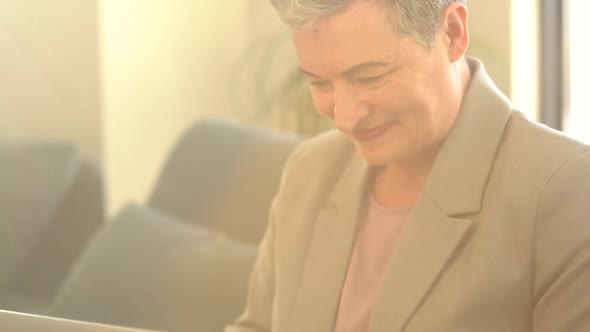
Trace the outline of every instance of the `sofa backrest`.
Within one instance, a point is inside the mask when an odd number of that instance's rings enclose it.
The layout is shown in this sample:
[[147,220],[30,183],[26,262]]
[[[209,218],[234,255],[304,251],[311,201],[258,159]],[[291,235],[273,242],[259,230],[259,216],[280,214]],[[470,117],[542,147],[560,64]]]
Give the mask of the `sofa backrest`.
[[168,215],[218,231],[235,240],[253,244],[258,243],[264,232],[272,199],[277,191],[283,166],[293,149],[302,141],[302,137],[225,120],[206,119],[198,122],[183,134],[166,161],[148,201],[148,205]]

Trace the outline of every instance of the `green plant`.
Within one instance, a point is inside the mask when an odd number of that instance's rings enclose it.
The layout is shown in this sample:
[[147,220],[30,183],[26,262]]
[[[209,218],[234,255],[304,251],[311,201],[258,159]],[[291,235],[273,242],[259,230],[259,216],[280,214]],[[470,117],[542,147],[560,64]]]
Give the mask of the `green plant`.
[[276,120],[280,129],[306,135],[314,135],[333,127],[330,121],[319,114],[315,110],[307,82],[298,70],[297,63],[288,34],[282,32],[263,38],[257,39],[243,52],[239,62],[234,66],[233,75],[230,85],[230,96],[232,96],[232,105],[236,111],[254,121],[272,119]]

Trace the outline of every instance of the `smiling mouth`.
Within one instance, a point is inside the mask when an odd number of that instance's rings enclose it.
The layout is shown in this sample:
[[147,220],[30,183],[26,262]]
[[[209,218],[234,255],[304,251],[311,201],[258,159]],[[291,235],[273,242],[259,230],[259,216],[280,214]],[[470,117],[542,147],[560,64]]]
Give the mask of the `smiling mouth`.
[[397,123],[395,122],[390,122],[376,127],[360,130],[353,130],[352,135],[357,141],[368,141],[376,139],[384,134],[392,127]]

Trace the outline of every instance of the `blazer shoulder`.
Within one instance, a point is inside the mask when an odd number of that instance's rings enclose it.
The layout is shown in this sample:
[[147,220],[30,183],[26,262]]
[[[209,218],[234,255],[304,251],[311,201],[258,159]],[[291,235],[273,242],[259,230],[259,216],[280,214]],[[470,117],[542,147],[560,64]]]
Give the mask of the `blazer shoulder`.
[[551,173],[570,161],[590,151],[590,146],[578,141],[559,131],[553,129],[545,125],[530,121],[521,112],[513,111],[507,126],[503,142],[503,150],[511,152],[520,156],[514,159],[523,162],[531,162],[526,166],[546,168]]

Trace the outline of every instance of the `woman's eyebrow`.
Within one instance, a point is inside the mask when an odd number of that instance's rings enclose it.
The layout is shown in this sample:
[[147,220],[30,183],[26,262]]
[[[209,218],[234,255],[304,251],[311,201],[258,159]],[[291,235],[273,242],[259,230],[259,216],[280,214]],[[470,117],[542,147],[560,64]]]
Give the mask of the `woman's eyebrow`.
[[[389,62],[381,61],[369,61],[355,65],[348,69],[344,71],[344,75],[352,75],[366,69],[373,68],[382,68],[391,66]],[[315,78],[320,78],[322,77],[310,71],[300,67],[299,70],[304,75]]]

